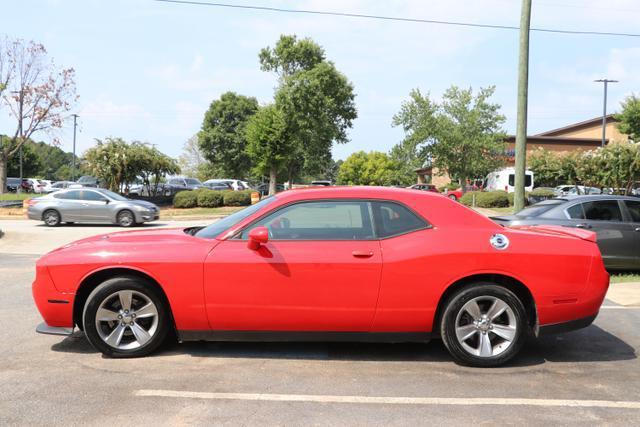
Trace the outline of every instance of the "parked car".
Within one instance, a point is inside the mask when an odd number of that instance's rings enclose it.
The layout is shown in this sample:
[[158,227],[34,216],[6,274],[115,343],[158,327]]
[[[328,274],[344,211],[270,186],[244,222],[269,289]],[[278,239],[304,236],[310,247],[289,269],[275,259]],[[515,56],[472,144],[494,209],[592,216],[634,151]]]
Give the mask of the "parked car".
[[100,180],[98,178],[91,176],[82,176],[75,182],[78,184],[83,187],[86,187],[97,188],[101,186]]
[[23,178],[21,182],[21,186],[20,187],[22,192],[26,193],[30,193],[34,191],[33,182],[27,178]]
[[245,189],[244,185],[241,180],[227,179],[211,179],[204,182],[204,186],[212,189],[221,190],[229,190],[240,191]]
[[415,184],[407,188],[414,189],[424,191],[438,192],[437,187],[433,184]]
[[183,190],[193,190],[203,188],[204,184],[199,180],[195,178],[183,177],[177,177],[167,180],[166,186],[174,189]]
[[463,192],[461,188],[459,188],[455,190],[444,189],[446,190],[442,193],[450,199],[455,201],[459,200],[462,196]]
[[[269,183],[262,183],[256,187],[256,191],[260,193],[261,196],[265,196],[268,195],[269,189]],[[285,185],[283,184],[276,184],[276,193],[280,192],[285,191]]]
[[8,177],[7,176],[6,183],[6,188],[8,192],[17,192],[18,187],[22,184],[20,178]]
[[49,189],[45,188],[45,193],[50,193],[63,189],[65,189],[74,184],[76,183],[72,181],[57,181],[50,186]]
[[194,340],[287,340],[425,342],[438,335],[456,361],[473,366],[493,366],[505,363],[518,353],[530,334],[554,333],[588,326],[597,315],[610,283],[592,231],[539,226],[524,230],[504,228],[472,210],[430,192],[377,187],[350,187],[291,190],[269,197],[208,226],[153,230],[91,237],[52,252],[37,260],[33,296],[44,321],[36,330],[43,333],[69,335],[80,325],[93,347],[110,357],[146,356],[156,350],[169,334],[176,333],[180,342]]
[[159,219],[159,208],[154,204],[146,201],[132,200],[106,189],[95,189],[83,187],[79,189],[72,189],[60,190],[44,196],[32,199],[28,203],[27,211],[29,219],[43,221],[48,226],[58,226],[63,222],[68,224],[78,222],[105,223],[111,223],[126,227]]
[[594,196],[570,196],[543,201],[524,209],[514,215],[491,217],[497,223],[509,226],[552,225],[585,229],[596,232],[598,237],[597,242],[603,257],[606,268],[610,270],[640,270],[640,201],[635,197],[596,195]]
[[[514,192],[515,178],[515,167],[508,167],[489,173],[484,182],[484,189],[488,191],[504,190],[510,193]],[[525,191],[532,191],[534,186],[534,173],[529,170],[525,170]]]
[[582,186],[583,185],[560,185],[553,189],[555,195],[559,197],[570,195],[593,195],[602,194],[602,192],[599,188]]

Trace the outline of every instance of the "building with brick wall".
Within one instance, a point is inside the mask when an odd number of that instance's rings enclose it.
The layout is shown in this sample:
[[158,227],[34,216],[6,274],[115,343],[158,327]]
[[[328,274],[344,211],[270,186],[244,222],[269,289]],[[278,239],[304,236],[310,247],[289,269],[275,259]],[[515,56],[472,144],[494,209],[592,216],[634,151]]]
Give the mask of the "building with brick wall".
[[[598,148],[602,145],[602,116],[566,126],[527,137],[527,157],[540,148],[559,153],[565,153],[573,151],[586,151]],[[432,183],[440,187],[450,182],[450,178],[446,175],[439,175],[437,168],[426,166],[416,170],[418,183]],[[628,143],[629,139],[627,135],[621,133],[617,126],[617,120],[613,114],[606,116],[606,135],[605,144],[614,143]],[[513,166],[515,162],[515,136],[507,136],[505,151],[507,162],[506,166]]]

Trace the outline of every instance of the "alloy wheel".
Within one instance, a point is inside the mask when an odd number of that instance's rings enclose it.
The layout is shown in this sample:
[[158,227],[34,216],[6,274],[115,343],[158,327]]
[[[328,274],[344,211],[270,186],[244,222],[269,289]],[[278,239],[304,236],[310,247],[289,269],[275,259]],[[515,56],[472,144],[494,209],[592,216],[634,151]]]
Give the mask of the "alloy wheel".
[[44,221],[47,226],[57,226],[60,220],[59,214],[55,211],[52,210],[48,211],[44,214]]
[[120,350],[133,350],[144,346],[150,341],[158,330],[159,316],[157,307],[149,297],[140,292],[129,290],[121,290],[111,294],[101,302],[96,313],[95,322],[96,329],[101,339],[112,348]]
[[127,211],[122,211],[118,216],[118,222],[121,226],[126,227],[133,225],[134,221],[133,215],[132,213]]
[[481,296],[472,299],[463,305],[456,316],[455,325],[455,334],[458,342],[466,352],[472,355],[484,358],[496,356],[507,350],[511,345],[518,335],[517,322],[513,309],[503,300],[494,296]]

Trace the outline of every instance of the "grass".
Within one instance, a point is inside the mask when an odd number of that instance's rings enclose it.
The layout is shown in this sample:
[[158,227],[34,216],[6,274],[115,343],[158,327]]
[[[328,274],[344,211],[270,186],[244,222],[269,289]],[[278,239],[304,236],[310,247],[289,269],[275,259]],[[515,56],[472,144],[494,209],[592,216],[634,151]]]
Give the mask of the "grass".
[[220,216],[229,215],[239,210],[243,209],[243,207],[229,207],[207,208],[201,208],[179,209],[171,207],[172,208],[161,208],[160,215],[162,219],[178,218],[199,217],[203,217]]
[[513,214],[514,210],[513,206],[508,206],[510,207],[504,207],[488,208],[491,210],[496,212],[497,213],[502,215],[507,214]]
[[613,273],[610,277],[610,283],[615,283],[636,282],[640,282],[640,274],[634,273]]
[[42,196],[40,194],[22,193],[3,193],[5,194],[0,194],[0,201],[25,200],[26,199]]

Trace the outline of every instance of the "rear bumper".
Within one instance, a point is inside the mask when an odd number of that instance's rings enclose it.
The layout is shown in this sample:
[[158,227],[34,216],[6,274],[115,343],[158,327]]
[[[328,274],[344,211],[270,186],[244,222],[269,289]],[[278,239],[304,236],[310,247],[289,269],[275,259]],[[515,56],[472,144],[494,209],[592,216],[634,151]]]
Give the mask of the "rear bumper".
[[538,336],[550,335],[554,334],[563,333],[584,328],[592,324],[596,317],[598,313],[594,314],[594,315],[573,320],[565,322],[541,326],[539,327]]
[[63,336],[68,336],[72,334],[74,329],[73,327],[56,327],[48,325],[45,321],[36,327],[36,332],[42,334],[54,335]]

